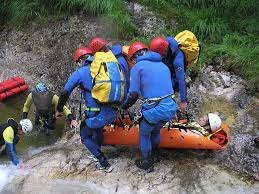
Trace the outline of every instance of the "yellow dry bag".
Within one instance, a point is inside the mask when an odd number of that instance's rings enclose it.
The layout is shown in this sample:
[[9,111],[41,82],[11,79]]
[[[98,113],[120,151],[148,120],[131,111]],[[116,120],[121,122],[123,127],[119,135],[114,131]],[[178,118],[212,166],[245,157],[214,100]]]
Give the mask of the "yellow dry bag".
[[176,35],[175,38],[179,44],[179,47],[183,52],[185,56],[185,60],[187,67],[192,66],[194,66],[197,62],[199,57],[200,51],[200,46],[198,41],[196,37],[191,31],[185,30]]

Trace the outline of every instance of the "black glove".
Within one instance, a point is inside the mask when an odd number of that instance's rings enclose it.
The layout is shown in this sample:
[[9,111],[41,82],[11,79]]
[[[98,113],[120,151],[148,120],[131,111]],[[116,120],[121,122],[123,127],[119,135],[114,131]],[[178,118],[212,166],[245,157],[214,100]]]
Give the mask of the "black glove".
[[125,110],[132,106],[137,100],[138,98],[138,93],[136,92],[133,92],[129,93],[129,94],[126,101],[122,106],[121,108]]
[[57,111],[59,112],[63,112],[63,108],[69,98],[69,94],[68,91],[64,90],[61,92],[60,98],[59,96],[59,101],[57,107]]
[[22,119],[27,119],[28,113],[27,112],[23,112],[22,115]]

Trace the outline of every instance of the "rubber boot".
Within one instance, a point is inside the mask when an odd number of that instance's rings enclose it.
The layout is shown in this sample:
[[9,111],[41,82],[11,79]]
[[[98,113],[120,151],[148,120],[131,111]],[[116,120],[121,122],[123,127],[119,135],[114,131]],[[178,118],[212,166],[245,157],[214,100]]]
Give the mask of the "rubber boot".
[[139,168],[147,172],[148,173],[149,173],[154,171],[154,167],[153,162],[150,155],[146,158],[142,157],[141,159],[138,159],[135,161],[135,165]]
[[110,164],[107,159],[101,151],[100,157],[99,155],[97,158],[99,162],[99,163],[96,164],[96,169],[109,173],[113,170],[113,168]]

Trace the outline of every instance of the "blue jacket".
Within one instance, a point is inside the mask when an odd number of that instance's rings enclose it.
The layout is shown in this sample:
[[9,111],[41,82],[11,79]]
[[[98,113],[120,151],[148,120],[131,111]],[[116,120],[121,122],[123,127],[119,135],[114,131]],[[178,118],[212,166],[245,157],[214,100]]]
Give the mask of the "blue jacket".
[[126,84],[126,87],[128,91],[129,85],[130,73],[129,69],[128,64],[123,54],[122,50],[122,46],[118,44],[111,46],[111,50],[114,55],[117,59],[122,68],[123,72],[125,76],[127,86]]
[[64,90],[70,95],[73,90],[76,86],[80,86],[82,94],[83,94],[85,102],[86,107],[96,108],[100,108],[100,112],[96,115],[96,111],[85,111],[85,113],[87,117],[86,121],[85,121],[88,127],[93,128],[100,128],[104,126],[105,125],[109,124],[115,119],[116,115],[116,109],[115,109],[108,105],[101,105],[92,97],[91,92],[92,88],[93,88],[91,72],[90,71],[90,63],[93,61],[86,61],[84,65],[78,69],[71,75],[69,79],[65,85]]
[[90,62],[87,62],[86,60],[85,64],[74,72],[72,74],[65,85],[64,90],[65,90],[69,93],[67,94],[70,95],[74,88],[78,86],[80,86],[81,91],[83,95],[85,101],[85,105],[89,107],[98,108],[100,108],[100,106],[96,101],[96,100],[92,98],[91,91],[93,86],[92,83],[92,79],[90,69]]
[[144,103],[142,107],[142,111],[145,118],[148,122],[154,124],[158,123],[162,121],[165,122],[171,119],[175,114],[177,107],[176,103],[172,97],[167,95],[173,94],[174,92],[172,86],[171,75],[168,67],[162,62],[162,58],[158,53],[152,52],[147,52],[146,54],[137,58],[137,62],[131,70],[130,86],[129,93],[137,93],[135,92],[141,93],[144,99],[163,97],[168,96],[167,97],[155,103],[147,104],[149,103]]
[[172,75],[172,79],[173,87],[176,87],[178,84],[180,96],[181,102],[185,102],[187,99],[187,91],[185,79],[185,64],[184,53],[180,50],[178,46],[178,42],[171,36],[169,36],[165,39],[168,41],[171,54],[170,52],[168,56],[167,56],[164,62],[170,69]]
[[166,95],[171,94],[174,92],[172,86],[171,77],[170,72],[167,66],[162,62],[162,58],[161,57],[158,53],[152,52],[147,52],[146,54],[137,58],[137,62],[133,67],[131,70],[130,81],[130,87],[129,92],[134,92],[141,93],[141,94],[144,98],[148,98],[161,97]]

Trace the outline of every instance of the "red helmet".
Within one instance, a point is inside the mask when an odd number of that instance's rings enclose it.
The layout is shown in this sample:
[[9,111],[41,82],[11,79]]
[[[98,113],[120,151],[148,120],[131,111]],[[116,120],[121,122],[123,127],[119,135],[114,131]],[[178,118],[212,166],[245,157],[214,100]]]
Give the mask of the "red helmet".
[[148,49],[146,45],[144,43],[140,42],[135,42],[131,44],[128,51],[128,58],[131,59],[136,52],[143,49]]
[[79,58],[85,55],[90,54],[88,55],[93,55],[93,53],[91,49],[87,47],[83,46],[79,47],[75,52],[74,57],[75,62],[77,62]]
[[89,45],[90,47],[93,51],[95,53],[99,51],[105,46],[106,46],[107,43],[106,40],[102,39],[104,38],[97,37],[95,38],[94,38],[90,41]]
[[158,53],[163,56],[166,56],[169,44],[167,40],[161,37],[156,37],[152,39],[150,43],[150,50]]

